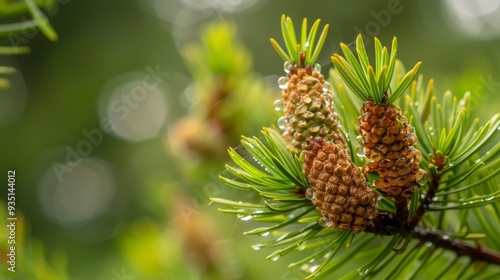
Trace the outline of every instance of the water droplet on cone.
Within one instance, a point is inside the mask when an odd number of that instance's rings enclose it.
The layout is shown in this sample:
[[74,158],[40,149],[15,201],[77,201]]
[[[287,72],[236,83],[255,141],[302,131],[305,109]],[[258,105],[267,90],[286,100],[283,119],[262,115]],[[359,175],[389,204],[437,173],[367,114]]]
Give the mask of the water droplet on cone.
[[426,184],[428,180],[427,172],[425,170],[421,169],[417,172],[416,176],[416,180],[418,184],[422,186]]
[[275,111],[281,111],[283,108],[283,104],[282,100],[278,99],[276,100],[275,100],[273,104],[274,106]]
[[286,127],[286,121],[287,123],[285,116],[283,116],[279,118],[277,122],[278,123],[278,127],[282,130],[284,130]]
[[356,153],[358,157],[363,158],[365,157],[365,149],[363,145],[358,145],[356,148]]
[[293,63],[289,61],[286,61],[284,64],[284,71],[287,73],[289,73],[292,67],[293,67]]
[[319,219],[319,225],[323,227],[328,227],[332,226],[333,223],[327,218],[325,217],[323,217]]
[[286,77],[283,76],[279,78],[278,81],[279,88],[284,89],[286,89],[287,88],[288,80]]
[[317,64],[314,64],[313,68],[315,68],[313,69],[319,73],[321,73],[322,68],[320,64],[319,63],[315,63]]
[[308,188],[305,193],[305,197],[310,200],[313,200],[315,195],[315,190],[311,188]]

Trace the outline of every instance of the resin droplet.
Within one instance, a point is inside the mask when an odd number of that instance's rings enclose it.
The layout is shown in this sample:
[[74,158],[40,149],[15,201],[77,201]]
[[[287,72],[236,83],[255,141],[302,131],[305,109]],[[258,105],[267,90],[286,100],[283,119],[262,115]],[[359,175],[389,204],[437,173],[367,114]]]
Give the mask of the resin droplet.
[[313,200],[315,195],[315,193],[314,189],[310,188],[308,188],[305,193],[305,197],[310,200]]
[[284,89],[288,88],[287,87],[288,79],[285,77],[283,76],[279,78],[278,81],[279,88]]
[[322,69],[320,64],[319,63],[315,63],[317,64],[314,64],[313,68],[315,68],[313,69],[319,73],[321,73],[321,71]]
[[426,184],[428,180],[427,172],[425,170],[421,169],[417,172],[416,176],[416,180],[418,184],[422,186]]
[[273,104],[274,106],[275,111],[281,111],[283,108],[283,104],[282,100],[278,99],[276,100],[275,100]]
[[278,123],[278,127],[282,130],[284,130],[286,126],[286,118],[283,116],[279,118],[277,122]]
[[319,219],[319,225],[323,227],[329,227],[333,225],[333,223],[328,219],[329,218],[323,217]]
[[292,67],[293,67],[293,63],[289,61],[286,61],[284,64],[284,71],[287,73],[289,73]]
[[356,153],[358,157],[363,158],[365,157],[365,149],[363,145],[358,145],[356,148]]

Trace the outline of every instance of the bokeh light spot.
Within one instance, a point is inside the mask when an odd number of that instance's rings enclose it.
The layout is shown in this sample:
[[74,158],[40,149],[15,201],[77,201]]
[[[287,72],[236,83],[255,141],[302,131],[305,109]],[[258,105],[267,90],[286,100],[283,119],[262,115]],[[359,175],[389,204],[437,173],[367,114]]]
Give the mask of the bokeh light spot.
[[167,116],[167,99],[161,84],[164,80],[158,77],[154,77],[149,73],[137,73],[133,72],[116,78],[109,82],[104,91],[100,101],[100,114],[102,118],[108,120],[112,125],[112,129],[115,134],[120,137],[127,140],[136,142],[145,140],[156,136],[162,128]]
[[482,39],[490,39],[500,37],[500,0],[479,0],[475,1],[461,0],[445,0],[444,3],[445,10],[448,14],[452,26],[458,31],[463,34],[470,37]]
[[106,162],[96,158],[90,157],[82,159],[78,164],[69,164],[65,163],[64,167],[68,170],[62,178],[58,177],[52,165],[45,172],[38,187],[38,196],[43,210],[46,215],[60,225],[66,227],[71,227],[80,226],[87,223],[100,216],[109,206],[114,196],[115,190],[115,181],[110,168]]

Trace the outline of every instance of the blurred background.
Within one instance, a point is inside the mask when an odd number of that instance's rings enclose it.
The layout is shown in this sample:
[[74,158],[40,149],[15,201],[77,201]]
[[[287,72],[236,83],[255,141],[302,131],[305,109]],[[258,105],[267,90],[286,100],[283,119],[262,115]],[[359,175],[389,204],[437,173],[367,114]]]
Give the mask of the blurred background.
[[[17,67],[17,73],[9,76],[11,87],[0,92],[0,170],[4,177],[9,169],[16,169],[16,212],[22,224],[18,229],[18,272],[13,276],[2,267],[3,279],[297,279],[302,275],[285,268],[292,259],[284,258],[272,263],[264,258],[271,252],[255,251],[250,246],[262,239],[241,234],[254,226],[235,217],[217,212],[217,206],[210,203],[208,197],[251,198],[252,193],[239,193],[224,186],[218,180],[229,160],[226,154],[227,146],[238,146],[241,135],[258,135],[261,127],[275,124],[278,117],[272,102],[281,95],[276,81],[283,73],[283,63],[269,43],[270,36],[281,42],[280,17],[285,13],[299,26],[303,17],[330,24],[329,35],[319,62],[325,70],[331,67],[330,55],[339,51],[339,42],[353,43],[357,34],[363,33],[369,46],[373,35],[389,46],[393,36],[398,36],[400,59],[408,66],[423,61],[420,72],[426,79],[434,77],[438,94],[450,89],[460,97],[466,91],[472,92],[475,112],[482,122],[498,111],[500,84],[500,0],[454,0],[426,1],[394,0],[374,1],[165,0],[76,1],[57,1],[56,7],[42,9],[60,36],[55,44],[38,32],[24,33],[22,43],[33,48],[30,54],[14,57],[0,56],[0,65]],[[5,216],[6,188],[1,193],[1,213]],[[22,16],[2,18],[0,23],[18,21]],[[2,38],[1,45],[13,44],[12,38]]]

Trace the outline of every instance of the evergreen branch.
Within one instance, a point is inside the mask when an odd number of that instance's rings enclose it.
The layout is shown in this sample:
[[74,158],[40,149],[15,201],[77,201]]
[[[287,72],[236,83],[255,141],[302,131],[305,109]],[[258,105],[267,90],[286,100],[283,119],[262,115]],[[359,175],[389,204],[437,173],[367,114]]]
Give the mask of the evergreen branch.
[[[500,144],[497,140],[500,123],[500,115],[495,116],[482,127],[477,120],[469,121],[470,94],[466,93],[460,100],[448,91],[439,99],[435,96],[433,79],[425,83],[422,76],[413,81],[420,66],[420,61],[408,72],[397,58],[397,39],[393,39],[390,53],[378,39],[374,40],[375,62],[371,65],[362,39],[359,35],[356,41],[357,56],[344,44],[340,44],[344,55],[333,54],[332,59],[335,69],[330,71],[334,105],[344,127],[341,132],[346,140],[342,147],[347,148],[346,153],[360,167],[366,159],[354,156],[357,136],[355,124],[361,99],[368,108],[366,119],[378,114],[375,110],[396,108],[400,115],[392,123],[393,130],[408,128],[406,117],[414,129],[409,128],[405,135],[414,143],[407,146],[413,155],[404,157],[420,164],[403,171],[415,178],[425,173],[421,168],[426,170],[428,179],[409,179],[420,187],[411,185],[405,196],[389,195],[376,206],[379,213],[358,235],[321,226],[326,222],[317,202],[311,190],[317,191],[309,166],[302,171],[304,159],[287,149],[287,144],[277,130],[263,129],[264,139],[243,137],[242,144],[250,156],[243,157],[233,149],[228,150],[235,165],[226,167],[231,177],[221,176],[224,183],[237,189],[257,192],[263,200],[257,205],[234,201],[212,200],[226,206],[220,211],[236,214],[241,219],[270,223],[270,225],[251,230],[245,233],[266,236],[272,239],[254,246],[255,249],[276,248],[267,258],[273,261],[294,251],[318,249],[288,267],[299,267],[309,274],[307,279],[321,277],[331,273],[344,273],[341,267],[356,259],[365,263],[358,270],[343,275],[340,279],[369,278],[381,277],[394,280],[399,274],[411,278],[423,277],[434,271],[436,275],[469,276],[476,272],[473,264],[479,261],[499,265],[500,254],[477,246],[470,246],[471,242],[481,242],[490,247],[500,249],[500,242],[494,239],[500,220],[500,192],[497,187],[500,162]],[[283,50],[275,40],[271,39],[272,45],[281,57],[302,67],[311,59],[316,59],[317,49],[322,47],[322,35],[316,45],[316,36],[319,20],[315,22],[308,33],[307,19],[303,20],[298,41],[291,19],[282,16],[282,31],[287,50]],[[376,133],[383,127],[359,126],[364,129],[364,148],[372,153],[370,157],[376,156],[376,147],[366,145],[378,142]],[[468,256],[471,261],[457,269],[459,265],[447,261],[450,253],[455,253],[456,257]],[[394,179],[384,181],[380,193],[399,185]],[[388,235],[386,244],[376,243],[376,235]],[[375,174],[365,174],[368,182],[380,179]],[[325,169],[318,160],[316,172]],[[386,106],[398,102],[401,108]],[[340,247],[350,247],[349,251],[341,252]],[[497,266],[487,273],[498,272]],[[374,104],[376,109],[370,109],[367,105]],[[397,101],[405,93],[405,99]],[[401,146],[394,145],[395,151]],[[326,25],[322,34],[326,34]]]
[[411,220],[408,225],[412,228],[416,226],[420,221],[425,213],[426,209],[428,209],[432,202],[434,198],[436,191],[438,190],[441,178],[441,175],[437,176],[433,176],[429,184],[430,186],[417,209],[415,210],[415,214],[413,215]]
[[459,256],[466,256],[470,257],[474,261],[482,261],[493,264],[500,265],[500,253],[490,251],[478,245],[474,247],[461,242],[455,239],[450,239],[445,237],[426,228],[416,227],[412,236],[412,237],[425,242],[431,242],[434,246],[445,249],[450,250],[454,252]]

